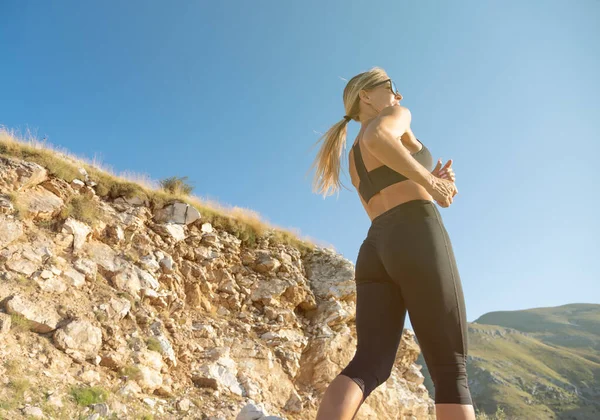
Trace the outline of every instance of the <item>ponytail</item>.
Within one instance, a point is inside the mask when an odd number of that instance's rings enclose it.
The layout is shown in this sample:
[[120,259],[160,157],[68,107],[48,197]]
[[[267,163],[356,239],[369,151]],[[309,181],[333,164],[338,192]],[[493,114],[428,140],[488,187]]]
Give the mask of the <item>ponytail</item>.
[[317,143],[322,142],[322,145],[311,168],[317,167],[313,183],[313,192],[321,194],[325,197],[339,191],[341,185],[340,178],[341,156],[346,145],[347,129],[348,119],[344,118],[339,122],[334,125],[321,137]]

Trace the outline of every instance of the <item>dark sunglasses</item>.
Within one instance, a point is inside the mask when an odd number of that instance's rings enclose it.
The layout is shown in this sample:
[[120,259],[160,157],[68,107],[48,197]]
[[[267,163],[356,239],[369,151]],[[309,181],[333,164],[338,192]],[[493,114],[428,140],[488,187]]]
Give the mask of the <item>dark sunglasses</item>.
[[399,92],[396,85],[395,84],[392,79],[387,79],[387,80],[380,82],[377,83],[370,87],[369,89],[371,89],[388,82],[390,82],[390,83],[389,87],[391,91],[395,96],[399,95]]

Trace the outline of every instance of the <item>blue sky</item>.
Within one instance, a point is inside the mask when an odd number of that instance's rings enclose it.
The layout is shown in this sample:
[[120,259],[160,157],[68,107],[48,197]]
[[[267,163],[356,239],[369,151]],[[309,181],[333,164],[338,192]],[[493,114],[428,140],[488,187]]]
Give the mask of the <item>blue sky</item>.
[[[577,303],[600,303],[599,188],[597,179],[600,133],[600,0],[461,1],[449,2],[380,1],[220,2],[191,1],[174,3],[146,1],[66,2],[52,3],[33,1],[0,1],[0,124],[24,132],[28,127],[39,137],[86,158],[96,157],[116,171],[143,173],[156,180],[171,176],[188,176],[196,195],[255,210],[274,225],[299,229],[302,234],[332,245],[353,263],[370,222],[353,190],[325,199],[311,192],[312,173],[306,175],[317,151],[312,146],[327,129],[344,115],[342,92],[347,79],[376,65],[384,68],[396,82],[413,117],[412,130],[429,147],[434,158],[453,159],[459,193],[451,207],[440,211],[452,240],[465,293],[469,322],[487,312]],[[352,142],[360,125],[350,122],[348,142]]]

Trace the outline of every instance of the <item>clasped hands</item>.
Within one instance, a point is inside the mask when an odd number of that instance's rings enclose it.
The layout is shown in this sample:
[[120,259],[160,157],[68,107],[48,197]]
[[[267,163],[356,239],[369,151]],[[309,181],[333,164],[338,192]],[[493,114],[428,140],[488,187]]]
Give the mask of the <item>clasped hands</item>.
[[453,162],[452,159],[448,160],[442,168],[441,163],[441,159],[439,159],[435,167],[431,173],[435,176],[439,178],[446,179],[454,183],[455,181],[455,175],[452,167],[451,166]]
[[452,165],[452,158],[442,166],[442,162],[440,158],[435,167],[431,173],[437,178],[445,181],[439,181],[434,183],[430,192],[437,203],[442,207],[447,207],[452,204],[453,198],[458,192],[455,183],[455,175],[451,165]]

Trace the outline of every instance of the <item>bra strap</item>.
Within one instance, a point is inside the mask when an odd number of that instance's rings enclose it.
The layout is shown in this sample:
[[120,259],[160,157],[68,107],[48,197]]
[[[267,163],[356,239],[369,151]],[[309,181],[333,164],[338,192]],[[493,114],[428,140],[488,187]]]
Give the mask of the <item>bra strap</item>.
[[356,169],[359,176],[360,183],[359,184],[359,191],[365,202],[368,202],[373,195],[374,195],[373,190],[374,189],[373,184],[369,176],[363,161],[362,155],[359,142],[354,145],[354,160]]

